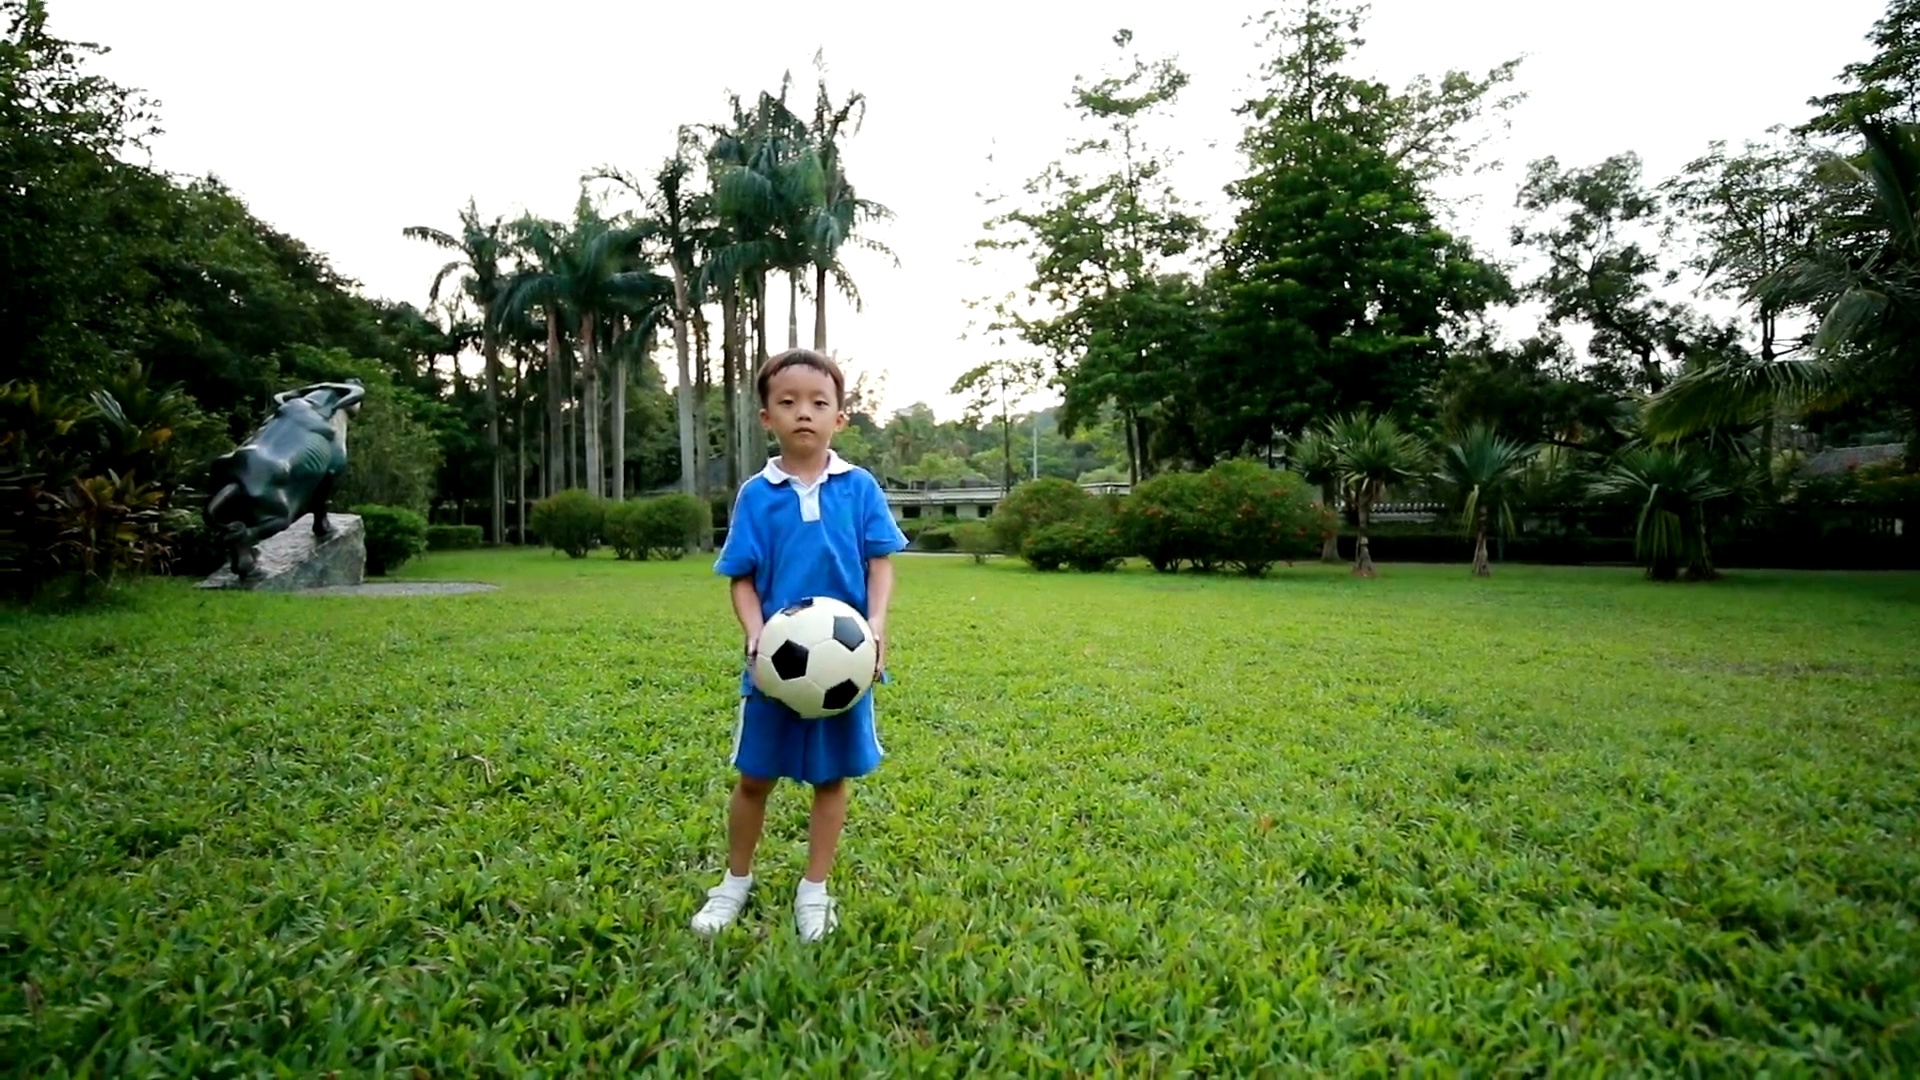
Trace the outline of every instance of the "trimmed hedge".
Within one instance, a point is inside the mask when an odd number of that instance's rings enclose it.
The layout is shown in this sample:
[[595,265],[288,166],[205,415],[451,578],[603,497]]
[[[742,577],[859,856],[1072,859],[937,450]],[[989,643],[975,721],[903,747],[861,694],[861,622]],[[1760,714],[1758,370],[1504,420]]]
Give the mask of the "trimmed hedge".
[[483,527],[475,525],[432,524],[427,527],[426,536],[427,550],[432,551],[477,549],[482,546],[484,539]]
[[615,550],[617,558],[643,560],[653,557],[676,560],[698,546],[701,535],[712,530],[711,503],[696,496],[677,493],[649,498],[632,499],[606,506],[600,532],[604,541]]
[[351,508],[350,513],[362,517],[366,553],[365,572],[372,576],[384,576],[428,549],[428,524],[424,516],[409,508],[364,504]]

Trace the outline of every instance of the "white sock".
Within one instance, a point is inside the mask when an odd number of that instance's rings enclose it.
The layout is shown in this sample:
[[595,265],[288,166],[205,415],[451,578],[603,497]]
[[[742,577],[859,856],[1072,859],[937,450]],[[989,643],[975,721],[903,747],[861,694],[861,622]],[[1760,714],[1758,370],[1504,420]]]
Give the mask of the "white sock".
[[797,892],[797,899],[804,900],[823,898],[826,894],[826,886],[824,881],[816,882],[803,877],[800,881]]
[[722,884],[723,888],[732,893],[743,894],[748,891],[753,881],[753,876],[751,872],[744,876],[734,876],[729,869],[726,873]]

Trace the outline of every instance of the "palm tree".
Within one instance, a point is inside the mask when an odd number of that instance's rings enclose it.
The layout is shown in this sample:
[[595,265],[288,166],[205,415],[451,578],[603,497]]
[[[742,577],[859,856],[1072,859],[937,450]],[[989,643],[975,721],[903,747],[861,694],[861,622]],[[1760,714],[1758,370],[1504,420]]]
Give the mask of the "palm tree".
[[1683,570],[1688,580],[1709,580],[1719,575],[1712,565],[1707,538],[1707,505],[1730,492],[1714,479],[1712,465],[1690,448],[1637,446],[1623,452],[1608,471],[1592,484],[1595,497],[1624,499],[1637,506],[1636,555],[1644,564],[1646,576],[1654,580],[1675,580]]
[[[1338,501],[1337,487],[1340,475],[1336,446],[1328,432],[1310,430],[1291,440],[1288,454],[1293,469],[1320,490],[1322,503],[1331,511],[1336,510]],[[1321,561],[1328,564],[1339,562],[1337,528],[1323,538]]]
[[1521,490],[1527,467],[1537,449],[1504,438],[1487,425],[1475,423],[1443,446],[1437,478],[1443,488],[1452,494],[1455,507],[1461,512],[1464,529],[1474,537],[1473,576],[1491,576],[1487,539],[1490,517],[1510,537],[1514,531],[1513,508]]
[[[755,342],[751,356],[734,334],[734,425],[737,474],[742,478],[758,466],[753,447],[765,445],[754,436],[751,400],[753,374],[767,357],[767,277],[775,272],[796,271],[807,259],[795,229],[823,199],[824,181],[819,159],[810,143],[804,122],[789,109],[784,98],[790,84],[784,79],[779,97],[762,92],[752,113],[745,112],[736,97],[732,127],[720,129],[708,152],[714,186],[713,207],[722,235],[705,269],[705,285],[719,285],[729,329],[734,329],[738,298],[748,303]],[[728,297],[737,298],[733,311],[726,311]]]
[[429,302],[437,302],[443,282],[452,274],[466,269],[461,285],[466,294],[482,314],[481,331],[484,363],[488,446],[492,457],[491,484],[491,543],[502,544],[505,533],[505,466],[500,427],[501,376],[498,323],[487,315],[503,288],[502,263],[507,247],[504,218],[498,217],[483,225],[475,204],[471,199],[461,214],[459,236],[427,226],[410,226],[401,230],[404,236],[425,241],[461,255],[438,270],[429,289]]
[[697,320],[701,297],[700,252],[711,240],[710,197],[691,186],[697,146],[690,128],[680,128],[675,153],[660,166],[649,185],[608,166],[597,170],[588,177],[615,181],[642,199],[647,211],[639,226],[663,255],[672,277],[672,321],[678,377],[676,400],[682,492],[705,495],[707,482],[704,472],[704,435],[698,425],[702,411],[696,408],[696,384],[704,385],[704,369],[696,381],[690,333],[698,335]]
[[[841,146],[842,131],[851,124],[851,134],[857,134],[864,113],[865,95],[854,91],[840,106],[833,106],[824,75],[819,80],[814,121],[811,133],[821,164],[825,184],[821,200],[803,225],[803,241],[807,258],[814,270],[813,296],[815,304],[813,349],[826,352],[828,277],[860,311],[861,298],[841,259],[841,248],[851,242],[899,261],[885,245],[857,234],[859,224],[892,219],[892,211],[881,204],[858,197],[843,168]],[[789,337],[797,339],[797,326],[792,326]]]
[[541,309],[546,337],[547,367],[545,461],[541,463],[542,491],[548,497],[564,489],[568,440],[563,438],[563,404],[568,396],[563,353],[563,325],[571,268],[563,230],[555,223],[524,216],[510,226],[516,243],[530,258],[505,282],[488,321],[500,322],[526,314],[532,307]]
[[[1809,310],[1820,319],[1810,355],[1767,363],[1739,356],[1687,373],[1648,404],[1646,429],[1661,442],[1671,442],[1710,428],[1761,422],[1776,410],[1819,411],[1872,394],[1903,406],[1911,423],[1920,426],[1920,124],[1857,121],[1866,148],[1856,158],[1829,157],[1820,172],[1830,195],[1814,241],[1753,287],[1751,299]],[[1910,464],[1920,464],[1920,438],[1909,449]]]
[[1325,432],[1334,445],[1337,472],[1356,509],[1357,523],[1356,554],[1352,574],[1370,579],[1376,573],[1370,552],[1367,530],[1371,506],[1389,490],[1422,477],[1427,472],[1426,451],[1416,436],[1403,430],[1388,416],[1373,417],[1362,411],[1331,422]]

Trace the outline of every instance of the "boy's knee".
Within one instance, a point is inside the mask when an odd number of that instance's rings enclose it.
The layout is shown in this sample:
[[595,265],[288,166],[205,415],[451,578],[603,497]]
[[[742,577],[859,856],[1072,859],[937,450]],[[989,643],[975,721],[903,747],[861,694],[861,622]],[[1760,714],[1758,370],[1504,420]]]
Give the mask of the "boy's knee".
[[757,801],[763,801],[770,795],[776,784],[776,780],[749,776],[744,774],[738,777],[737,790],[743,797]]

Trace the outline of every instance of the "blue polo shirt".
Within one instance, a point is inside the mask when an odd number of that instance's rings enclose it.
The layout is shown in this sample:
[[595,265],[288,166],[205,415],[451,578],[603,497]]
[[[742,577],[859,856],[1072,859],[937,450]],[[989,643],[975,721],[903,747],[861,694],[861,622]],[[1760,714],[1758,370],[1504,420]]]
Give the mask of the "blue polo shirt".
[[811,486],[782,470],[775,458],[740,488],[729,520],[726,539],[715,565],[715,573],[729,578],[752,577],[761,602],[763,619],[798,600],[813,596],[833,596],[867,615],[867,561],[902,551],[909,543],[894,520],[878,482],[868,471],[850,464],[830,450],[826,471]]

